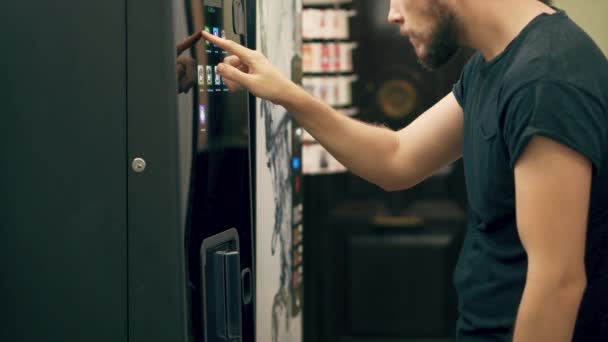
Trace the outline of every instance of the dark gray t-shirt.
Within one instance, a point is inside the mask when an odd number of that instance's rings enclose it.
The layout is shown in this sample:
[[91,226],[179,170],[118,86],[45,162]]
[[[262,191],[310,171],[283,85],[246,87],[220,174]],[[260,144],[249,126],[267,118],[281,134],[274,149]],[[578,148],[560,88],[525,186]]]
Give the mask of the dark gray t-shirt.
[[514,39],[503,53],[487,63],[479,53],[469,61],[453,91],[464,112],[463,155],[470,208],[467,234],[454,276],[455,285],[459,296],[459,318],[457,335],[464,340],[475,337],[485,341],[510,341],[526,278],[527,258],[516,229],[514,166],[533,136],[545,136],[569,147],[591,160],[593,175],[586,250],[587,287],[581,306],[575,332],[575,341],[608,341],[608,63],[605,56],[590,38],[561,10],[553,15],[544,14],[537,17]]

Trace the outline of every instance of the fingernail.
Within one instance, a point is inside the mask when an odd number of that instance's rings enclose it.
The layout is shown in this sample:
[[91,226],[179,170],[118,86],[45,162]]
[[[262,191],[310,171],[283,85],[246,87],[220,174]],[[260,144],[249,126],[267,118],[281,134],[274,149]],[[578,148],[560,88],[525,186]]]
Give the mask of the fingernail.
[[221,64],[218,64],[218,70],[220,73],[224,71],[225,67],[223,63],[219,63]]

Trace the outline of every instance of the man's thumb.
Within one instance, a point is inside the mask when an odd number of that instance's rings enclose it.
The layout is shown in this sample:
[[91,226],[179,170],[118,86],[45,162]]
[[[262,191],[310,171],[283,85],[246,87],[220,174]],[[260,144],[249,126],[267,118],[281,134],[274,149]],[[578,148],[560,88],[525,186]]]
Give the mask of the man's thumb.
[[228,64],[224,63],[220,63],[218,66],[218,70],[221,76],[226,80],[234,82],[243,87],[248,88],[251,80],[251,75],[248,74]]

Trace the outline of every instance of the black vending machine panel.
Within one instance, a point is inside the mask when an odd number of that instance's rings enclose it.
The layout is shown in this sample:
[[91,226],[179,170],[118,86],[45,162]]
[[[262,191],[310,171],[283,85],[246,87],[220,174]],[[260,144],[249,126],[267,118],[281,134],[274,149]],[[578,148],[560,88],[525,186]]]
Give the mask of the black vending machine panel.
[[[202,39],[194,47],[197,77],[194,94],[193,123],[193,155],[191,189],[186,240],[190,302],[191,333],[195,342],[254,341],[252,204],[250,148],[249,143],[249,95],[244,91],[230,93],[217,71],[217,66],[227,57],[227,52]],[[190,32],[203,31],[246,45],[248,33],[246,27],[247,17],[255,14],[245,9],[243,0],[191,0],[188,6]]]

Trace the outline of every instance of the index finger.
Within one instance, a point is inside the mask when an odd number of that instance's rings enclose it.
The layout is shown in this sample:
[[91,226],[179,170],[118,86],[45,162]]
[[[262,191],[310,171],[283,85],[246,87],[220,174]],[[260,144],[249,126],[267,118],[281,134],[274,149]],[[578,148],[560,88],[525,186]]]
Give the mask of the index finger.
[[198,41],[201,37],[201,32],[196,32],[187,38],[183,41],[179,43],[178,44],[176,48],[177,52],[177,55],[179,55],[189,48]]
[[226,51],[238,57],[245,62],[250,62],[253,51],[245,47],[230,40],[224,39],[204,31],[202,33],[204,39],[208,40],[208,41]]

